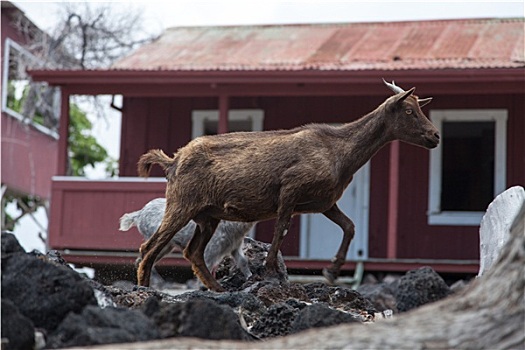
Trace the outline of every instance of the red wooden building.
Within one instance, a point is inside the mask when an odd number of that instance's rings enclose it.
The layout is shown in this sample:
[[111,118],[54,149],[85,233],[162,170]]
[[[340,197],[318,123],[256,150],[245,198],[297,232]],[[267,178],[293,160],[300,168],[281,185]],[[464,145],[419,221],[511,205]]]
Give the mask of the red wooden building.
[[[355,222],[357,232],[344,269],[353,270],[355,260],[364,260],[366,270],[401,271],[427,264],[442,272],[473,273],[478,270],[479,245],[478,230],[482,214],[492,199],[506,188],[525,182],[525,95],[524,18],[372,23],[205,27],[169,28],[158,40],[141,48],[107,70],[83,71],[32,71],[33,78],[62,88],[62,116],[57,175],[53,180],[49,242],[52,248],[63,250],[65,258],[80,264],[131,264],[141,240],[139,235],[118,233],[118,218],[125,212],[139,209],[150,199],[164,195],[165,182],[158,168],[154,179],[136,179],[136,163],[140,155],[154,147],[172,153],[196,136],[218,132],[290,128],[311,122],[342,123],[352,121],[372,110],[391,94],[381,79],[392,80],[406,89],[415,86],[419,96],[435,98],[424,110],[442,132],[442,143],[438,149],[431,151],[396,142],[382,149],[357,175],[339,203]],[[77,94],[119,94],[123,96],[120,166],[120,178],[95,181],[65,177],[68,121],[69,96]],[[342,236],[339,228],[318,215],[303,215],[295,219],[282,247],[289,268],[321,269],[334,254]],[[255,238],[269,243],[274,230],[271,221],[257,224]],[[166,264],[183,263],[180,258],[174,257]]]
[[[1,135],[1,175],[2,189],[20,194],[35,196],[45,200],[49,199],[51,195],[51,177],[56,174],[58,147],[58,134],[47,128],[32,122],[28,115],[24,115],[10,107],[8,95],[9,88],[8,84],[20,83],[21,79],[15,73],[24,68],[19,66],[23,62],[32,63],[36,58],[23,47],[32,39],[31,35],[41,31],[18,8],[9,2],[1,1],[1,62],[2,90]],[[23,26],[25,31],[20,30]]]

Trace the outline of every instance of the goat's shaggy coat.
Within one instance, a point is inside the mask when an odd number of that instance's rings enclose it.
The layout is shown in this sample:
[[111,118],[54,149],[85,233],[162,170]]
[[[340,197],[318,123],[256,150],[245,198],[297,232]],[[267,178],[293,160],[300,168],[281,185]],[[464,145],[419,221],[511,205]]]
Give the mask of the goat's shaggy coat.
[[[184,255],[192,264],[193,270],[208,288],[218,291],[224,290],[211,275],[204,263],[203,252],[220,220],[251,222],[277,218],[272,245],[266,261],[268,274],[276,271],[278,251],[293,215],[301,213],[322,213],[342,228],[344,235],[340,247],[329,268],[322,272],[331,281],[337,278],[354,234],[354,224],[338,207],[336,203],[352,179],[353,174],[373,156],[383,146],[396,139],[427,148],[436,147],[439,142],[439,133],[423,113],[413,88],[389,98],[374,111],[353,122],[337,126],[321,124],[311,124],[289,130],[258,132],[245,132],[199,137],[180,149],[172,159],[160,150],[152,150],[142,156],[138,163],[139,176],[148,176],[152,165],[159,164],[165,171],[168,182],[166,193],[167,203],[166,212],[160,228],[141,248],[143,259],[138,269],[137,276],[140,285],[148,285],[150,272],[156,258],[163,248],[180,229],[192,219],[198,224],[193,239],[184,251]],[[421,100],[421,105],[430,102]]]

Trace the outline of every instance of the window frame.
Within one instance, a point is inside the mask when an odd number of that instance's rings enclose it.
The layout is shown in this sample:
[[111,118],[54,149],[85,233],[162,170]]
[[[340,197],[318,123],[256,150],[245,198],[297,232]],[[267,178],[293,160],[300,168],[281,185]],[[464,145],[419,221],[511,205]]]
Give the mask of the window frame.
[[[260,109],[239,109],[235,110],[229,110],[228,115],[228,121],[251,121],[252,131],[262,131],[263,129],[264,111]],[[204,123],[207,121],[213,121],[218,122],[219,118],[219,110],[194,110],[192,113],[192,139],[204,135]]]
[[8,89],[10,65],[10,58],[11,50],[15,50],[32,62],[38,63],[38,66],[43,66],[43,61],[39,59],[18,43],[7,37],[4,44],[3,72],[2,81],[1,110],[8,115],[22,122],[30,125],[39,131],[55,139],[60,138],[57,132],[37,123],[31,121],[25,116],[7,106]]
[[[506,163],[507,127],[508,111],[504,109],[442,109],[438,110],[431,110],[429,114],[431,120],[442,135],[444,122],[480,122],[493,121],[495,124],[495,134],[494,185],[494,197],[505,190],[506,184]],[[443,140],[438,147],[430,152],[429,179],[428,218],[428,225],[435,225],[475,226],[479,225],[485,212],[473,211],[441,211],[442,162],[442,154]]]

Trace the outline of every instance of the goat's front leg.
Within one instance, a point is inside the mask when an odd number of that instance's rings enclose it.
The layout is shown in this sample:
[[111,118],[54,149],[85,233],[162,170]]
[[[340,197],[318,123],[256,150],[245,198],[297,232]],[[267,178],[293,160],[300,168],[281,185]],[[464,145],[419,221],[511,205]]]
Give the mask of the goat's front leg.
[[225,290],[216,280],[210,272],[205,263],[204,256],[204,252],[207,245],[218,225],[220,220],[209,218],[198,220],[194,219],[198,224],[195,230],[195,232],[191,240],[183,252],[185,258],[192,263],[192,269],[195,274],[203,283],[208,289],[218,292],[224,292]]
[[346,256],[351,242],[355,233],[355,227],[352,221],[338,208],[337,204],[334,204],[331,208],[322,214],[342,228],[343,232],[343,239],[336,255],[332,260],[332,264],[328,267],[323,269],[323,275],[332,285],[338,277],[340,273],[341,266],[345,263]]

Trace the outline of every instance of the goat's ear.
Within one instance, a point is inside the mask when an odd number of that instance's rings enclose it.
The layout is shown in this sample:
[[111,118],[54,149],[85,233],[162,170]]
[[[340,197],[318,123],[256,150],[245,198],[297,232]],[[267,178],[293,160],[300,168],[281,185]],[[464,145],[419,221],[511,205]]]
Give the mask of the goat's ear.
[[426,105],[432,101],[432,97],[428,97],[430,98],[420,99],[418,99],[418,103],[420,107],[420,108]]
[[400,103],[404,101],[407,98],[414,93],[415,89],[415,87],[414,87],[409,90],[403,93],[398,94],[396,99],[396,103]]

